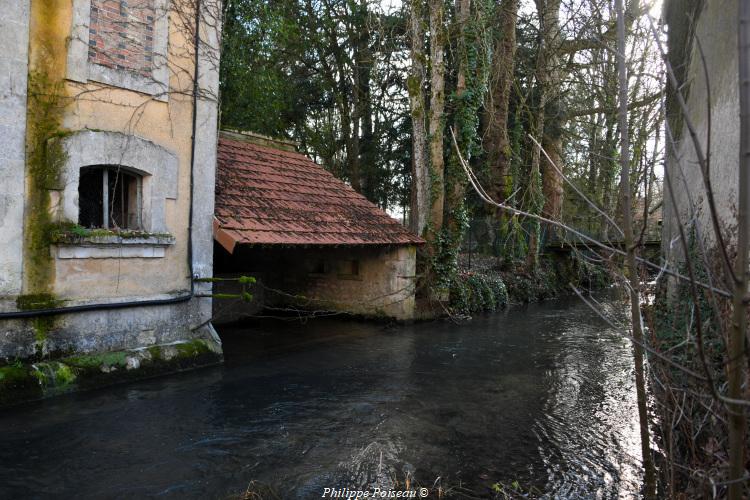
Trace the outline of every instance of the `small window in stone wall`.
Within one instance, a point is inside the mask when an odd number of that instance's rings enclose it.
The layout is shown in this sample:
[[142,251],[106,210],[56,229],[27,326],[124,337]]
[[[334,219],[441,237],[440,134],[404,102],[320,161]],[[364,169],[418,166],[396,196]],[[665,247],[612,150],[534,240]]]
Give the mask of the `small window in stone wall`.
[[321,259],[315,262],[311,271],[310,272],[311,275],[323,275],[327,274],[328,270],[328,266],[326,261]]
[[88,58],[90,62],[114,69],[131,71],[149,79],[153,74],[155,13],[154,0],[91,0],[89,32],[89,49]]
[[79,197],[79,225],[88,228],[98,228],[138,230],[142,228],[141,214],[142,210],[142,180],[140,176],[116,166],[83,167],[80,172],[78,193]]
[[339,270],[338,275],[342,278],[355,278],[359,276],[360,272],[360,266],[358,260],[343,260],[339,262]]

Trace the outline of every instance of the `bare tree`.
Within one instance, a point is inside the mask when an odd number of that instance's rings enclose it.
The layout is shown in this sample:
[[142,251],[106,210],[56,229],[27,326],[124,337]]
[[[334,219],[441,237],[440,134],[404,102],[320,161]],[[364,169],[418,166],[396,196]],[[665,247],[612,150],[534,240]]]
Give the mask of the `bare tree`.
[[634,354],[637,402],[639,415],[642,457],[645,474],[645,485],[644,496],[649,499],[656,497],[656,478],[653,460],[651,455],[649,421],[647,403],[643,345],[644,341],[640,303],[640,280],[638,270],[632,211],[632,189],[630,179],[630,149],[628,115],[629,84],[626,63],[626,51],[625,14],[622,0],[615,0],[617,16],[617,49],[619,96],[619,126],[621,138],[621,187],[624,242],[627,254],[626,263],[629,285],[631,316],[631,325],[634,341],[633,346]]
[[417,234],[423,234],[428,222],[430,199],[430,181],[427,151],[427,130],[425,122],[425,102],[424,83],[426,78],[423,19],[424,11],[422,0],[412,0],[410,4],[409,32],[411,40],[410,52],[411,58],[411,70],[407,82],[411,110],[412,126],[412,187],[410,213],[410,228]]

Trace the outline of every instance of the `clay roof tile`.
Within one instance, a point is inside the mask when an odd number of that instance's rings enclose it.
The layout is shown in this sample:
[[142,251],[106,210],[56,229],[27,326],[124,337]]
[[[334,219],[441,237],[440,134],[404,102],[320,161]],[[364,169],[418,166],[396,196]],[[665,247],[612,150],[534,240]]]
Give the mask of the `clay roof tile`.
[[412,233],[345,183],[302,154],[274,149],[224,137],[219,137],[214,230],[216,240],[231,252],[237,244],[282,245],[409,245],[425,243],[422,239]]

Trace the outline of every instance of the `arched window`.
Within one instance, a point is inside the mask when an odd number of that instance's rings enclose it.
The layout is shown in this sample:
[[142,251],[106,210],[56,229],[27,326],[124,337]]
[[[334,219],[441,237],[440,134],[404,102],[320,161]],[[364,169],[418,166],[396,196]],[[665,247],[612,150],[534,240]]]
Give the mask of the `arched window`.
[[79,211],[78,224],[87,228],[104,228],[138,230],[142,230],[142,177],[136,173],[120,166],[91,166],[81,168],[78,189]]
[[[166,200],[176,200],[178,195],[178,158],[173,153],[159,145],[136,136],[112,132],[84,130],[72,134],[61,139],[67,155],[63,179],[64,189],[60,206],[60,220],[76,221],[84,227],[129,229],[153,233],[169,233],[166,222]],[[108,217],[104,217],[105,192]],[[105,170],[107,175],[106,190],[104,180]]]

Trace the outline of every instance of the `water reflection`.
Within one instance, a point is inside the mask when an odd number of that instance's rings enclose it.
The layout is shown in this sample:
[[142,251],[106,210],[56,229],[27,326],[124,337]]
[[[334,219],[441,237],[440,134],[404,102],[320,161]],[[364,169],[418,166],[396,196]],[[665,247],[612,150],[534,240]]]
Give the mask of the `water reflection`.
[[460,485],[487,496],[493,483],[517,481],[555,498],[613,498],[634,496],[640,483],[637,415],[629,345],[576,300],[564,300],[474,319],[464,326],[443,322],[389,328],[372,324],[326,320],[297,324],[259,322],[226,333],[227,366],[93,392],[73,395],[5,411],[0,420],[0,497],[71,496],[82,498],[180,497],[217,498],[242,491],[252,479],[273,485],[286,498],[319,498],[324,486],[385,486],[406,480],[431,486],[438,476],[444,485]]

